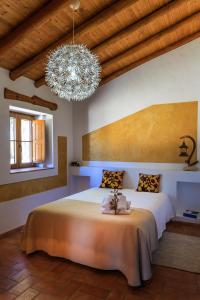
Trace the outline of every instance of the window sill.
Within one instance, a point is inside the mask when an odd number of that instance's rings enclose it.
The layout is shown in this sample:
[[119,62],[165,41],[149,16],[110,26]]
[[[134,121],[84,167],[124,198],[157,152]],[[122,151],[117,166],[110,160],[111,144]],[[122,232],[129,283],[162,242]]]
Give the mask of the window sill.
[[12,169],[10,170],[10,174],[23,173],[36,171],[40,171],[45,170],[54,169],[54,167],[28,167],[30,168],[26,168]]

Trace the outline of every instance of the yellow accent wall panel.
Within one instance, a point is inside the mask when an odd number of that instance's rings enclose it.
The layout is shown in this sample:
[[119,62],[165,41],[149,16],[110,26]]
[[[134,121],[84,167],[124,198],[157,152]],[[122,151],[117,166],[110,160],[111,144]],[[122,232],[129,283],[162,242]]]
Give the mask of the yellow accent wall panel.
[[183,159],[178,156],[179,152],[178,147],[180,143],[180,137],[184,135],[191,135],[197,140],[198,101],[194,101],[192,102],[187,102],[167,104],[154,105],[126,117],[85,135],[82,138],[82,156],[84,161],[113,161],[136,162],[174,163],[183,163]]
[[58,137],[58,175],[54,176],[50,176],[48,177],[13,183],[8,184],[0,185],[0,202],[8,201],[11,200],[27,196],[34,194],[39,193],[52,189],[67,185],[67,138],[65,137]]

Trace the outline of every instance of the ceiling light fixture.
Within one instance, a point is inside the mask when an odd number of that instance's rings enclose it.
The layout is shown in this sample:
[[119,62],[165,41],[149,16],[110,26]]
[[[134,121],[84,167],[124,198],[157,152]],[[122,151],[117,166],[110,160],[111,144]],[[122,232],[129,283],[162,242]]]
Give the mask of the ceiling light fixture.
[[45,79],[48,85],[55,94],[62,98],[69,100],[81,101],[91,96],[95,91],[99,85],[101,68],[97,56],[91,52],[87,47],[81,44],[74,44],[74,14],[80,7],[80,0],[72,0],[70,6],[73,12],[73,33],[72,44],[68,44],[60,46],[55,50],[51,52],[46,66],[45,73]]

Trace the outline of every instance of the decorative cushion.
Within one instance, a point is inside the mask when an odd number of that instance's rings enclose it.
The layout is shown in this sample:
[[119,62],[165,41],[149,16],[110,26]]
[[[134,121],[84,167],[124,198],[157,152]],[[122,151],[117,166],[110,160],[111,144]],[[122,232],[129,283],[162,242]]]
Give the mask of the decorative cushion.
[[139,180],[137,190],[139,192],[148,192],[157,193],[159,192],[160,182],[160,175],[152,175],[144,174],[140,173],[139,176]]
[[100,188],[107,188],[118,189],[122,189],[123,187],[123,176],[125,172],[126,171],[113,171],[103,170],[103,173],[102,182],[100,186]]

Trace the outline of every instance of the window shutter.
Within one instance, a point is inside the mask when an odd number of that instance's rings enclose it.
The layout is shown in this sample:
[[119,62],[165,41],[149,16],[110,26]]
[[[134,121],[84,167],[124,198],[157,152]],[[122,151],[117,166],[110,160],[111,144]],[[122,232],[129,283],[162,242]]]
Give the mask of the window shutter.
[[45,121],[43,120],[34,120],[32,121],[33,141],[33,163],[41,163],[45,161]]

